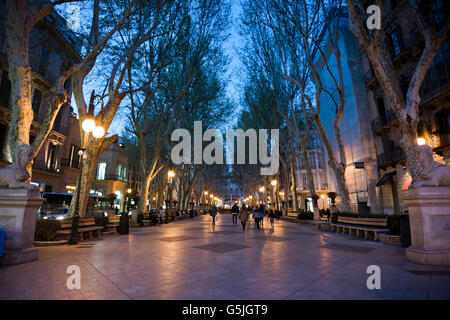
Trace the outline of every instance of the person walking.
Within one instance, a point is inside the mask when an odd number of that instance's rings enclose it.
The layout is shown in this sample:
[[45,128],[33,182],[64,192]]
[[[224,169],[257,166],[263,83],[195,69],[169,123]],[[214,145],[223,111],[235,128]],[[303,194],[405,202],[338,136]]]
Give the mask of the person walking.
[[210,209],[210,215],[212,218],[212,224],[215,228],[215,221],[217,214],[217,208],[214,206],[213,205]]
[[239,219],[241,222],[241,226],[242,224],[243,231],[245,231],[247,221],[249,216],[249,212],[248,212],[246,207],[245,204],[243,204],[239,212]]
[[232,216],[232,222],[233,224],[237,224],[237,220],[239,212],[239,208],[236,203],[232,206],[231,212]]
[[275,215],[273,211],[273,210],[270,209],[269,212],[268,218],[269,217],[272,229],[274,229],[274,225]]
[[262,218],[262,213],[260,209],[261,208],[256,207],[256,208],[253,213],[254,220],[255,220],[256,227],[259,231],[260,227],[260,223]]

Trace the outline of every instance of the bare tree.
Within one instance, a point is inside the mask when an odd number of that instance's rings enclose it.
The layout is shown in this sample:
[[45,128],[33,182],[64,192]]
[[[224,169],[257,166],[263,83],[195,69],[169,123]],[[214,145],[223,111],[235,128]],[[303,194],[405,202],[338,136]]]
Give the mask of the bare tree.
[[[450,27],[450,18],[446,15],[442,22],[435,21],[432,11],[432,1],[420,1],[426,10],[421,10],[417,1],[410,0],[408,9],[424,39],[424,48],[414,70],[407,89],[406,98],[402,93],[398,77],[394,69],[391,57],[385,44],[386,35],[384,26],[374,32],[366,29],[365,10],[363,3],[352,0],[346,0],[350,12],[351,20],[350,29],[364,49],[371,64],[376,76],[388,99],[392,108],[400,122],[400,127],[403,137],[400,142],[406,158],[409,171],[414,181],[419,175],[420,167],[415,150],[417,143],[417,128],[420,120],[419,113],[419,107],[421,100],[420,89],[431,64],[442,44],[447,40]],[[382,0],[377,0],[378,8],[382,10]]]
[[[6,35],[6,49],[8,60],[9,76],[11,83],[12,109],[12,119],[10,124],[9,139],[12,161],[15,162],[16,152],[17,147],[22,144],[29,144],[30,129],[33,117],[31,94],[32,84],[32,72],[29,60],[29,40],[31,31],[38,22],[53,12],[55,6],[69,2],[84,1],[82,0],[64,0],[51,2],[47,1],[13,0],[7,0],[6,5],[5,19]],[[99,39],[98,16],[99,0],[94,0],[93,9],[93,21],[87,53],[78,64],[69,66],[63,70],[47,93],[51,104],[38,134],[33,142],[32,147],[36,156],[52,129],[57,115],[61,107],[68,99],[68,94],[64,86],[68,78],[93,63],[115,33],[120,29],[130,13],[136,1],[131,1],[129,5],[120,16],[118,21],[101,40]]]

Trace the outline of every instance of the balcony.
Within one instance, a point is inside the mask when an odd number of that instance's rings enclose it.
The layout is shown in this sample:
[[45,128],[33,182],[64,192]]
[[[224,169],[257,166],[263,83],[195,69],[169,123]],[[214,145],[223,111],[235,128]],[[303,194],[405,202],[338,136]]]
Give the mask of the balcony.
[[98,177],[97,176],[97,180],[104,181],[108,180],[111,181],[118,181],[128,183],[128,179],[125,177],[124,177],[117,175],[107,175],[102,179]]
[[404,159],[405,157],[403,152],[400,147],[399,148],[398,146],[393,149],[389,151],[377,156],[377,161],[379,169],[380,168],[384,168],[390,166],[395,166],[396,163]]
[[380,134],[386,131],[392,123],[393,124],[397,119],[397,118],[394,111],[393,110],[390,110],[386,111],[384,116],[381,116],[371,121],[371,125],[372,129],[375,134]]
[[46,172],[55,173],[60,173],[60,169],[58,168],[56,164],[50,165],[47,164],[43,161],[34,161],[33,168],[33,169]]
[[422,104],[426,103],[442,95],[447,94],[450,90],[450,53],[446,58],[430,67],[421,87],[420,94],[422,100]]
[[434,132],[431,136],[430,134],[429,140],[430,146],[434,149],[439,149],[450,146],[450,132]]

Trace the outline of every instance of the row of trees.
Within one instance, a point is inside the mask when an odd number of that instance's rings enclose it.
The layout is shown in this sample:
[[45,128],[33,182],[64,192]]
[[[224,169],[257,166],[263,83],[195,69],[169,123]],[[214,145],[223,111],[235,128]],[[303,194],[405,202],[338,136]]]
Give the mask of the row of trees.
[[[143,177],[142,190],[148,190],[155,177],[168,166],[169,132],[179,125],[192,125],[192,119],[204,117],[212,122],[222,118],[221,109],[218,105],[226,102],[220,77],[225,62],[220,54],[228,19],[228,5],[221,0],[173,0],[144,1],[140,0],[94,0],[84,1],[82,16],[87,18],[77,36],[83,40],[80,62],[65,67],[47,94],[51,103],[39,133],[32,144],[34,155],[38,153],[51,130],[61,106],[69,101],[72,91],[81,125],[85,119],[92,118],[105,129],[106,134],[101,138],[96,138],[80,129],[83,149],[81,183],[76,189],[70,208],[70,214],[74,213],[77,193],[80,192],[79,212],[82,216],[85,212],[97,162],[101,153],[118,139],[118,135],[108,135],[108,130],[120,107],[128,109],[129,121],[127,129],[139,149],[140,169]],[[29,144],[30,128],[33,117],[31,98],[32,76],[28,53],[31,30],[43,19],[54,12],[56,6],[74,1],[49,1],[7,0],[5,18],[6,32],[6,47],[12,96],[12,118],[9,135],[10,148],[14,163],[17,147],[23,144]],[[197,169],[181,167],[178,177],[188,181],[191,190]],[[140,208],[144,209],[148,194],[144,192],[140,199]],[[71,84],[71,91],[66,89],[68,80]]]
[[[417,143],[417,125],[419,121],[420,87],[431,63],[440,47],[447,37],[449,26],[449,20],[436,22],[431,3],[410,1],[409,9],[423,35],[425,45],[409,84],[407,95],[403,96],[386,44],[385,27],[374,31],[367,29],[366,22],[369,17],[363,1],[317,0],[253,0],[244,2],[242,21],[242,34],[247,40],[243,60],[248,74],[243,103],[245,110],[241,117],[241,126],[253,128],[280,128],[283,135],[280,153],[282,168],[279,179],[295,193],[294,158],[299,155],[306,169],[307,185],[311,195],[317,193],[307,152],[316,137],[320,138],[328,156],[328,165],[332,171],[343,210],[350,212],[352,208],[345,176],[347,164],[345,147],[341,131],[341,123],[346,107],[345,88],[342,65],[344,61],[338,42],[340,37],[340,18],[348,12],[350,27],[369,59],[377,77],[398,118],[403,135],[401,143],[412,178],[416,178],[420,169],[414,148]],[[250,194],[254,194],[254,182],[250,176],[257,178],[257,168],[253,171],[246,168],[237,168],[236,173]],[[334,110],[332,125],[332,134],[327,134],[321,113],[323,109]],[[329,101],[333,106],[321,106],[321,101]],[[294,210],[298,206],[294,196]],[[378,8],[384,8],[379,0]]]

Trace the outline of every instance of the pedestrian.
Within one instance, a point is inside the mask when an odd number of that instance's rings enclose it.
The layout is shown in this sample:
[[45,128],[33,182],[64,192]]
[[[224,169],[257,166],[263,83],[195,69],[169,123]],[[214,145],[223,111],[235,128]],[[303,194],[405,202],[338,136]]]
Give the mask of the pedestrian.
[[231,212],[232,216],[232,222],[233,224],[237,224],[237,220],[239,212],[239,208],[236,203],[232,206]]
[[245,231],[247,221],[249,216],[249,212],[246,207],[245,204],[243,204],[239,212],[239,219],[241,222],[241,226],[242,224],[243,231]]
[[260,223],[262,218],[262,213],[260,209],[261,208],[256,207],[256,208],[253,213],[254,220],[255,220],[256,227],[259,231],[260,227]]
[[210,210],[210,215],[212,218],[212,225],[215,226],[215,221],[217,214],[217,208],[214,206],[212,206]]
[[160,221],[160,225],[164,224],[163,223],[163,220],[165,213],[163,208],[161,206],[159,210]]
[[272,209],[270,209],[269,212],[268,217],[269,217],[272,229],[274,229],[274,225],[275,215]]

